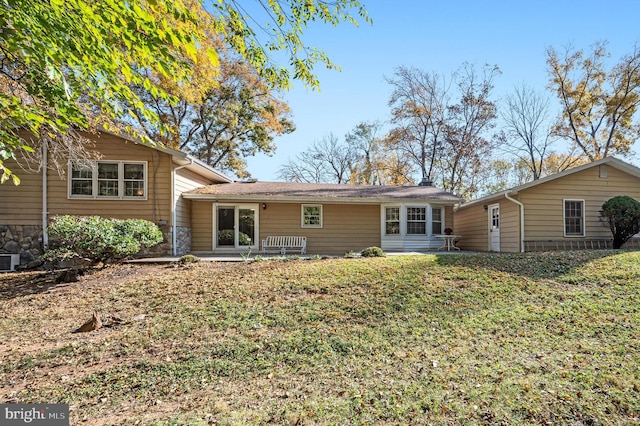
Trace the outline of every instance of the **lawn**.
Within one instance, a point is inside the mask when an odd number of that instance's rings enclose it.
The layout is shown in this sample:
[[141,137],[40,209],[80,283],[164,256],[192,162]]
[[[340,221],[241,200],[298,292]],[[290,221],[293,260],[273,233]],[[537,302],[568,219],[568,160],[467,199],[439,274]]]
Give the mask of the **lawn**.
[[[0,402],[71,404],[71,425],[134,424],[306,425],[411,424],[535,424],[588,425],[639,424],[640,416],[640,252],[588,251],[513,255],[399,256],[384,258],[274,261],[228,264],[203,262],[182,266],[123,266],[106,268],[69,285],[57,285],[36,274],[0,274]],[[122,323],[87,333],[71,333],[95,311],[120,318]]]

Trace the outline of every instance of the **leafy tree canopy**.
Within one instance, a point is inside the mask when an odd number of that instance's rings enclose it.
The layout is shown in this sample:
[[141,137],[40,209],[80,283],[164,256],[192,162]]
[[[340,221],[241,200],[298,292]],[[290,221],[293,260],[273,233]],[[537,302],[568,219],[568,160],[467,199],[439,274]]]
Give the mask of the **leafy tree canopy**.
[[[319,86],[312,67],[318,62],[334,67],[324,52],[304,45],[301,34],[310,22],[319,21],[333,25],[343,22],[358,23],[351,10],[370,23],[365,8],[356,0],[321,1],[315,0],[258,1],[270,23],[263,25],[245,12],[240,2],[232,0],[214,0],[210,6],[217,18],[214,30],[199,25],[199,14],[203,9],[203,3],[186,0],[134,0],[126,2],[115,0],[90,1],[84,0],[3,0],[0,4],[0,174],[3,183],[13,175],[2,161],[16,156],[17,151],[32,151],[36,148],[20,137],[18,129],[27,129],[38,137],[61,137],[76,129],[89,129],[110,119],[128,122],[139,117],[156,122],[158,118],[132,87],[141,86],[156,99],[172,100],[171,95],[155,81],[149,78],[149,73],[180,83],[193,79],[191,63],[205,60],[217,65],[217,53],[205,40],[218,33],[274,87],[288,88],[293,78],[313,87]],[[290,60],[287,66],[277,65],[271,56],[277,51],[286,52]],[[256,31],[254,27],[266,34],[266,38]],[[134,129],[126,128],[130,132],[136,137]]]

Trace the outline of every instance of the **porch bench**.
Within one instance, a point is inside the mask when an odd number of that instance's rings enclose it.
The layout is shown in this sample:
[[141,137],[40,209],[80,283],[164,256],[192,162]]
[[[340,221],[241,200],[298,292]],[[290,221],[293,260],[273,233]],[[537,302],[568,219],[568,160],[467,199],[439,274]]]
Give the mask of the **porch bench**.
[[262,240],[262,253],[274,252],[278,252],[283,255],[286,255],[288,250],[300,251],[300,254],[306,254],[306,236],[268,236]]

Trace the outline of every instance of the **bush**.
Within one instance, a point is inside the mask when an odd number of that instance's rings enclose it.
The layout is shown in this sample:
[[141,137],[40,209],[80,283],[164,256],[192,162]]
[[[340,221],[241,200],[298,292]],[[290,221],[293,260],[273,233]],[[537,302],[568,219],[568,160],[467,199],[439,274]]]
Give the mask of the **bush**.
[[137,253],[142,249],[154,246],[163,240],[162,232],[154,223],[140,219],[130,219],[124,220],[103,218],[98,216],[89,216],[85,217],[65,215],[55,217],[49,226],[48,231],[51,238],[53,251],[45,253],[45,258],[51,258],[57,252],[71,252],[82,258],[86,258],[94,262],[110,262]]
[[624,245],[631,237],[640,232],[640,202],[628,196],[617,196],[610,199],[604,203],[600,212],[601,221],[608,225],[613,235],[613,248],[618,249]]
[[384,252],[381,248],[377,247],[369,247],[362,250],[361,255],[363,257],[385,257],[385,253]]

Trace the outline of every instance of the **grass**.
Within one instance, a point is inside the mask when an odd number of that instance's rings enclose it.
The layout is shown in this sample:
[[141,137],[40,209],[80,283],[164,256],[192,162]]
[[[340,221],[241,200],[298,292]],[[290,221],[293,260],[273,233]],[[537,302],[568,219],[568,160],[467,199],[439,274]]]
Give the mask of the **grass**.
[[[274,261],[225,265],[202,262],[181,267],[156,267],[149,276],[132,267],[109,268],[85,278],[77,285],[39,292],[1,293],[0,306],[0,402],[54,402],[71,404],[71,424],[222,424],[400,424],[557,424],[580,425],[638,424],[640,417],[640,252],[586,251],[513,255],[401,256],[388,258]],[[125,318],[124,325],[84,334],[71,334],[95,310]]]

